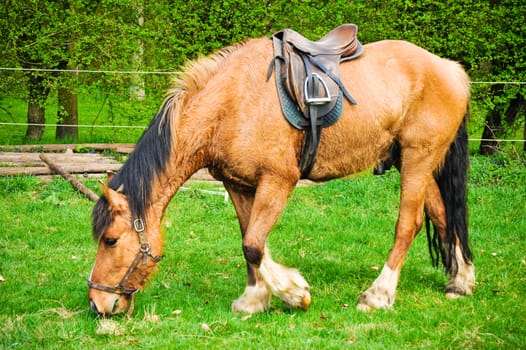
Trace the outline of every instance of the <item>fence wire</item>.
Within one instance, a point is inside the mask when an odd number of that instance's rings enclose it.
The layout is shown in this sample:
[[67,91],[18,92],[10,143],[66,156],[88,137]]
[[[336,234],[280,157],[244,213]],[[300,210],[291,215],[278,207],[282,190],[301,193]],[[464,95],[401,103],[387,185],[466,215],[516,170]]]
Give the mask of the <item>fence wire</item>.
[[[98,70],[76,69],[59,69],[37,68],[5,67],[0,67],[0,71],[29,71],[38,72],[61,73],[77,73],[100,74],[116,74],[147,75],[175,75],[181,73],[177,71],[139,71],[117,70]],[[61,127],[96,128],[132,129],[146,129],[147,126],[113,125],[90,125],[80,124],[76,125],[52,124],[25,123],[9,122],[0,122],[0,125],[13,126],[26,126]],[[489,85],[526,85],[526,82],[520,81],[471,81],[470,84]],[[469,142],[526,142],[526,140],[518,139],[495,139],[469,138]]]

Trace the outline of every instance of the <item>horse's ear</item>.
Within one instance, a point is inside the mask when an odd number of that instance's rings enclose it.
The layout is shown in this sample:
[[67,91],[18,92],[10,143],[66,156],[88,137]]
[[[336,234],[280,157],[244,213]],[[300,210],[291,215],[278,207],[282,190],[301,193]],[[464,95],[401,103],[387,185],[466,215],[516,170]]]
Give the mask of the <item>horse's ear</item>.
[[115,172],[111,170],[107,170],[106,172],[107,178],[107,183],[109,183],[113,178],[115,174]]
[[104,196],[108,201],[111,211],[116,212],[120,212],[124,211],[128,209],[128,203],[126,198],[124,194],[122,194],[122,185],[116,190],[112,189],[101,181],[100,182],[102,191]]

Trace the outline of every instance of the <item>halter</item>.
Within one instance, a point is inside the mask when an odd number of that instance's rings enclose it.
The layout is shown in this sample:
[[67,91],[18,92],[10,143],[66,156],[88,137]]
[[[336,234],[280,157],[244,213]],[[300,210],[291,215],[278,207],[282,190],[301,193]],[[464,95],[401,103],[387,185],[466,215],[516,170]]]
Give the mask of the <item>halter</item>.
[[145,227],[143,219],[139,218],[133,221],[133,227],[139,238],[140,248],[134,260],[126,272],[120,283],[113,287],[94,282],[90,278],[88,281],[88,287],[94,289],[110,293],[127,296],[131,297],[130,306],[128,312],[129,315],[133,309],[134,303],[134,296],[140,289],[130,288],[126,287],[129,278],[142,260],[143,265],[147,263],[148,257],[150,257],[154,263],[158,263],[162,258],[162,256],[156,256],[151,251],[149,242],[145,239]]

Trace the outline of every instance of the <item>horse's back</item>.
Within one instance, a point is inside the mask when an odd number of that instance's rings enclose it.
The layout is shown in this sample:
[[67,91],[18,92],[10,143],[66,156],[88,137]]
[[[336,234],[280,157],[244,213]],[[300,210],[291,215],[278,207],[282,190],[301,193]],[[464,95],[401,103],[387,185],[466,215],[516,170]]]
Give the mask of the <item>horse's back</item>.
[[[439,96],[446,99],[451,103],[450,95],[463,99],[462,103],[464,108],[469,96],[469,79],[463,69],[458,63],[439,57],[420,47],[406,41],[396,40],[385,40],[365,45],[363,56],[355,61],[344,63],[340,67],[344,83],[356,98],[361,97],[357,104],[367,106],[376,103],[386,104],[393,103],[393,108],[401,108],[402,103],[406,108],[417,99],[432,95]],[[402,113],[406,110],[392,111]],[[399,99],[399,103],[394,102]]]
[[340,73],[345,86],[350,93],[357,101],[356,105],[346,104],[341,118],[334,126],[324,129],[316,165],[311,175],[312,179],[323,180],[338,177],[365,170],[374,165],[387,154],[394,141],[409,144],[415,142],[414,138],[418,137],[423,139],[435,137],[436,130],[444,130],[439,136],[444,136],[444,140],[435,142],[451,142],[465,113],[469,97],[468,77],[458,63],[437,56],[409,42],[394,40],[385,40],[364,45],[364,54],[359,59],[343,63],[340,67]]
[[[451,142],[463,117],[469,95],[468,79],[461,67],[456,63],[439,57],[415,45],[404,41],[387,40],[364,45],[364,54],[360,58],[340,64],[340,75],[345,86],[358,103],[353,106],[345,100],[342,116],[336,124],[323,130],[318,154],[310,178],[314,180],[327,180],[362,171],[373,166],[386,155],[394,141],[408,144],[414,141],[411,137],[432,138],[436,130],[446,130],[443,143]],[[235,178],[248,185],[257,184],[259,175],[265,172],[281,173],[285,176],[299,177],[297,166],[299,152],[303,139],[303,133],[290,126],[283,116],[273,76],[266,81],[267,71],[273,57],[272,41],[267,38],[250,39],[234,51],[215,78],[210,81],[208,87],[215,92],[203,91],[203,95],[217,97],[213,99],[201,99],[198,108],[204,110],[194,114],[206,115],[204,109],[211,111],[221,105],[220,120],[216,120],[211,158],[215,169],[210,169],[221,178]],[[216,118],[217,113],[208,113],[209,119]],[[413,135],[407,134],[407,130],[417,130]]]

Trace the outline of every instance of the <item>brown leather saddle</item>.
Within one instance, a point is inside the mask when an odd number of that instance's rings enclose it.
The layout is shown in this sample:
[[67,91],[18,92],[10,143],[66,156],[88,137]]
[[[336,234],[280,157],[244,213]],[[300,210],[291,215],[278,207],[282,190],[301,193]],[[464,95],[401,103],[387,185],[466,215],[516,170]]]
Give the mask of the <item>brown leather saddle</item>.
[[318,41],[311,41],[300,34],[290,29],[282,30],[272,36],[274,47],[274,58],[269,68],[268,79],[275,67],[276,73],[276,81],[283,113],[291,125],[298,129],[306,131],[305,140],[300,158],[300,168],[303,178],[308,176],[314,163],[322,128],[332,125],[339,119],[343,106],[342,95],[352,104],[357,103],[348,92],[340,79],[339,66],[341,62],[354,59],[362,55],[363,49],[357,37],[357,26],[353,24],[344,24],[334,29]]

